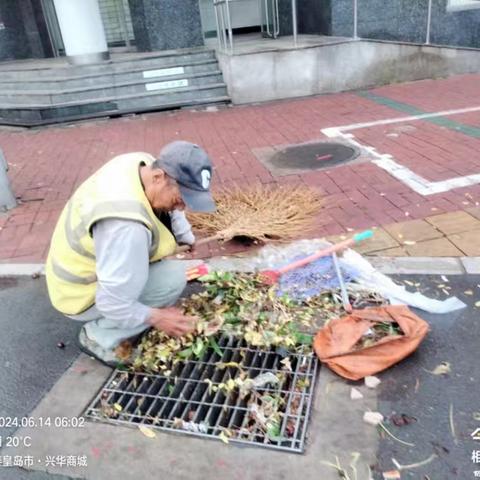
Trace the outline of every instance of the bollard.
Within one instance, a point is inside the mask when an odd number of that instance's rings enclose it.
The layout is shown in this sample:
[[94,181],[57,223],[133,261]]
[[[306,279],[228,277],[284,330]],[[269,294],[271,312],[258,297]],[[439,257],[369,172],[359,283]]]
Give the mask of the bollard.
[[8,165],[4,155],[0,148],[0,211],[8,210],[13,208],[17,205],[15,197],[11,188],[9,180],[7,174],[8,169]]

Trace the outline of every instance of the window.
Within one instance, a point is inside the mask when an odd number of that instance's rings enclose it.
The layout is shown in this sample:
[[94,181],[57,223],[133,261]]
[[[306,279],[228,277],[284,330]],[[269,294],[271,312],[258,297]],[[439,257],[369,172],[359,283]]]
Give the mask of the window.
[[480,0],[448,0],[447,7],[447,11],[459,11],[480,8]]

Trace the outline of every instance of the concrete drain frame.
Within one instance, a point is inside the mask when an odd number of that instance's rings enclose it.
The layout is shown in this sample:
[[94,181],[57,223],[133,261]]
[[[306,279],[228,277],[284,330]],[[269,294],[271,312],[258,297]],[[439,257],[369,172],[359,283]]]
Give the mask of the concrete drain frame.
[[[274,350],[262,350],[250,347],[242,340],[222,336],[218,341],[222,355],[209,348],[200,359],[193,358],[176,364],[168,376],[115,369],[83,414],[87,419],[133,427],[145,426],[153,429],[215,439],[228,438],[228,442],[300,453],[304,451],[306,434],[317,373],[318,361],[311,347],[302,347],[302,351],[288,354],[291,370],[287,372],[284,365],[280,363],[285,357],[285,352],[278,353]],[[278,434],[272,439],[255,417],[259,413],[252,414],[251,394],[241,397],[237,387],[230,392],[214,391],[213,387],[237,378],[242,373],[252,379],[269,372],[283,379],[275,386],[268,384],[255,389],[255,395],[278,400],[280,416]]]

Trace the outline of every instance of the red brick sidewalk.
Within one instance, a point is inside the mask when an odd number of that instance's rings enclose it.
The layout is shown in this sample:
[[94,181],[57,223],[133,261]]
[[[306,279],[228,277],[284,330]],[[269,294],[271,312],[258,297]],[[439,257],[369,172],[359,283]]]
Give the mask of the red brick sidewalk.
[[[218,182],[260,182],[264,183],[303,182],[318,189],[325,198],[325,208],[317,220],[316,236],[330,235],[361,228],[430,216],[439,213],[472,207],[480,202],[480,185],[456,189],[443,193],[427,196],[420,195],[373,163],[358,163],[300,175],[273,177],[256,158],[253,151],[258,148],[324,139],[321,129],[407,116],[399,110],[353,93],[343,93],[267,104],[227,108],[216,111],[179,111],[153,114],[30,131],[0,130],[0,144],[10,165],[10,174],[16,194],[22,201],[20,206],[7,214],[0,214],[0,261],[17,262],[38,262],[44,260],[52,231],[62,207],[78,185],[91,173],[113,156],[130,151],[146,151],[156,154],[164,143],[177,139],[183,139],[201,144],[210,154],[216,167],[215,176]],[[380,152],[393,155],[396,161],[431,181],[443,180],[453,177],[480,173],[480,138],[454,128],[422,120],[418,121],[374,126],[354,131],[356,139]],[[466,75],[448,79],[417,82],[378,88],[371,93],[429,112],[480,106],[480,75]],[[479,111],[447,118],[465,126],[480,127]]]

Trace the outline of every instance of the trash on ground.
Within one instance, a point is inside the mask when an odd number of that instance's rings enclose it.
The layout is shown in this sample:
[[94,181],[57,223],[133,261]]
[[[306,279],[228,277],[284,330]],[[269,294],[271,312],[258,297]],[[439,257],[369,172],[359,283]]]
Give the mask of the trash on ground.
[[364,397],[362,393],[357,389],[352,387],[350,395],[350,398],[353,400],[361,399]]
[[396,480],[401,479],[401,475],[399,471],[397,470],[391,470],[393,471],[389,471],[383,472],[383,479],[386,480]]
[[[404,306],[396,305],[356,310],[350,315],[333,320],[318,332],[314,341],[314,349],[321,361],[338,374],[351,380],[358,380],[382,371],[400,361],[415,351],[430,329],[427,323]],[[396,324],[404,334],[400,335],[394,330],[390,335],[391,330],[384,336],[377,336],[374,342],[362,343],[359,348],[359,342],[363,338],[372,339],[371,331],[378,324],[390,324],[393,328]]]
[[381,413],[377,412],[365,412],[363,418],[364,421],[369,424],[376,426],[382,423],[384,419],[383,415]]
[[374,376],[366,376],[364,380],[365,385],[369,388],[374,389],[381,383],[381,381],[378,377]]
[[401,444],[407,446],[411,447],[415,447],[415,444],[408,442],[402,440],[397,437],[390,432],[385,426],[382,422],[380,424],[379,422],[379,427],[389,436],[396,441]]
[[434,375],[448,375],[451,371],[451,366],[449,362],[441,362],[433,371],[425,370],[428,372]]
[[156,433],[151,429],[143,425],[139,425],[138,427],[141,433],[147,437],[150,438],[154,438],[156,437]]
[[351,269],[355,269],[355,283],[362,287],[375,291],[389,300],[392,305],[397,304],[403,304],[418,308],[431,313],[447,313],[464,308],[467,306],[455,296],[442,301],[431,299],[418,292],[408,292],[404,286],[398,285],[388,277],[377,270],[364,258],[359,254],[353,250],[347,250],[339,260],[342,267],[346,264]]
[[424,466],[430,463],[438,457],[436,454],[433,454],[425,460],[411,464],[407,465],[402,465],[394,458],[392,458],[392,462],[399,471],[412,469]]
[[389,419],[391,423],[397,427],[402,427],[417,422],[417,418],[410,416],[406,414],[393,414]]

